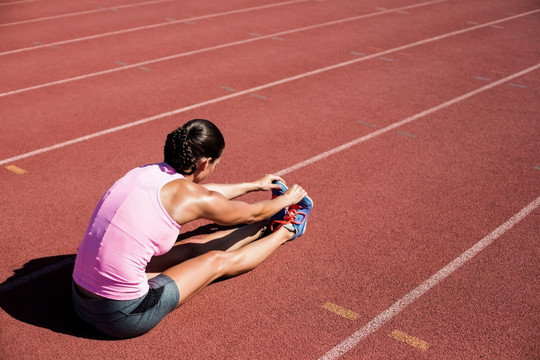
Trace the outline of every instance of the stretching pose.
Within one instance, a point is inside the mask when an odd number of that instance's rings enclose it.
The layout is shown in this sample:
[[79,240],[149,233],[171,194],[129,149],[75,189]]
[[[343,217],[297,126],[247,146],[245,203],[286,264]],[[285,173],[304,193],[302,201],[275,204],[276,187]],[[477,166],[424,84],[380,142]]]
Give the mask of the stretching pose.
[[[106,335],[118,338],[127,338],[141,335],[152,329],[171,311],[185,302],[213,281],[221,277],[238,275],[258,266],[283,243],[304,233],[307,217],[313,205],[305,190],[298,185],[287,188],[282,178],[269,174],[256,181],[238,184],[199,184],[213,173],[220,160],[225,144],[222,134],[214,124],[207,120],[196,119],[190,121],[167,136],[164,151],[164,162],[139,167],[130,171],[115,183],[100,200],[92,216],[77,254],[73,275],[72,297],[75,310],[82,319]],[[210,234],[196,240],[186,240],[176,243],[182,225],[198,219],[206,219],[220,225],[247,225]],[[265,191],[272,190],[272,199],[250,204],[232,199],[252,191]],[[222,243],[220,250],[212,249],[214,243]]]

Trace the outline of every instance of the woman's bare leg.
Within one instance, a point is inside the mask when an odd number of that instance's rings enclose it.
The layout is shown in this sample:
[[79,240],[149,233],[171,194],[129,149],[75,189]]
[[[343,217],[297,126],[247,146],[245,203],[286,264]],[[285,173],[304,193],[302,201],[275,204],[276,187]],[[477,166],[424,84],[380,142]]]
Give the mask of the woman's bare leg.
[[180,294],[180,300],[178,305],[180,305],[189,299],[213,281],[223,276],[234,276],[248,271],[253,269],[259,265],[282,244],[293,237],[294,233],[282,227],[273,233],[257,241],[245,245],[235,250],[227,251],[213,250],[172,267],[162,273],[172,278],[177,284]]
[[147,267],[147,273],[150,278],[182,262],[213,250],[230,251],[234,251],[259,238],[270,223],[269,221],[262,221],[238,228],[218,231],[204,236],[200,238],[184,240],[176,244],[170,251],[163,255],[153,257]]

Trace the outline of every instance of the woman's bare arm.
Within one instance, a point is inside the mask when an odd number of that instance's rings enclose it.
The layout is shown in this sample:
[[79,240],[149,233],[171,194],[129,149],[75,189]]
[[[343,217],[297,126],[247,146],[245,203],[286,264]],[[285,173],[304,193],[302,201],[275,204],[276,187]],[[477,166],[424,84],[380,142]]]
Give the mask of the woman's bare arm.
[[180,224],[184,224],[188,222],[203,218],[222,225],[233,225],[245,223],[251,223],[269,218],[283,208],[299,202],[308,193],[297,184],[288,189],[283,195],[271,200],[266,200],[250,204],[242,201],[231,201],[222,194],[218,192],[209,190],[199,185],[187,180],[176,180],[163,187],[160,196],[161,201],[164,207],[171,216],[174,219]]
[[282,195],[271,200],[260,201],[252,204],[240,201],[231,201],[227,199],[222,195],[216,192],[209,191],[209,194],[200,198],[197,204],[200,214],[200,218],[207,219],[221,225],[233,225],[245,223],[251,223],[269,218],[283,208],[299,202],[303,197],[307,196],[307,192],[298,185],[294,185]]
[[221,194],[228,199],[233,199],[240,196],[244,195],[250,192],[257,191],[267,191],[271,189],[279,189],[281,186],[271,183],[274,181],[280,181],[284,183],[284,181],[281,177],[269,174],[255,181],[251,182],[240,183],[234,184],[200,184],[205,188],[211,191],[217,192]]

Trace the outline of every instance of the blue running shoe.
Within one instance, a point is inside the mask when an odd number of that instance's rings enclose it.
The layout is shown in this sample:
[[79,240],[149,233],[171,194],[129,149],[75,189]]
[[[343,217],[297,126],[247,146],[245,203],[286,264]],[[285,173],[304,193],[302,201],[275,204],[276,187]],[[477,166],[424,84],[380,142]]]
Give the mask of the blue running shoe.
[[272,199],[282,195],[288,188],[285,184],[277,180],[272,182],[275,184],[277,184],[282,188],[278,189],[271,189],[272,195]]
[[[309,214],[313,207],[313,200],[306,195],[299,203],[289,206],[285,215],[282,219],[276,219],[272,222],[271,227],[272,231],[276,230],[281,226],[283,226],[289,230],[295,232],[294,237],[290,240],[293,240],[302,235],[305,231],[307,223],[307,218]],[[277,226],[274,230],[274,228],[277,224]]]
[[[280,185],[281,189],[271,189],[272,195],[272,199],[282,195],[288,188],[285,184],[281,182],[276,180],[273,183]],[[283,219],[286,214],[287,210],[287,208],[283,208],[277,213],[272,216],[271,220],[276,220]]]

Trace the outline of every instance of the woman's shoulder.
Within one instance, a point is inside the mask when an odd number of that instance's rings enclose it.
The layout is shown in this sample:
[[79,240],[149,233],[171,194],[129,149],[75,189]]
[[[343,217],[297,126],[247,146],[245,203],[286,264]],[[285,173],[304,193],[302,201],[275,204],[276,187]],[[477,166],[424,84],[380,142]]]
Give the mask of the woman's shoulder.
[[175,194],[177,193],[181,193],[185,195],[189,195],[191,193],[197,193],[204,192],[206,189],[202,186],[197,184],[190,180],[183,178],[179,178],[170,181],[163,186],[164,191],[170,191]]
[[190,201],[194,201],[205,197],[210,195],[210,191],[202,186],[191,181],[186,179],[176,179],[169,182],[162,187],[160,194],[160,196],[163,202],[169,202],[172,206],[177,206],[184,202]]
[[210,191],[199,185],[187,179],[176,179],[166,184],[161,190],[160,195],[160,199],[164,207],[173,218],[181,224],[194,220],[199,216],[201,205],[210,194]]

